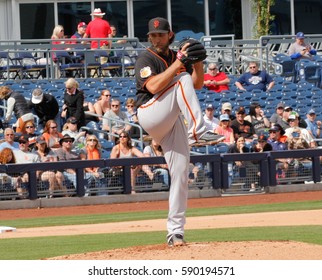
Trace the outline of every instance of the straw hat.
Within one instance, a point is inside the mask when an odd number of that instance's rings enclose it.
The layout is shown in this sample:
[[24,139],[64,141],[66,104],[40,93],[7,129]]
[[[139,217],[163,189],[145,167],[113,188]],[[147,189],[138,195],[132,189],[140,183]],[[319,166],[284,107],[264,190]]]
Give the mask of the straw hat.
[[104,16],[105,14],[104,12],[103,14],[100,8],[97,8],[95,9],[94,10],[91,14],[93,16]]

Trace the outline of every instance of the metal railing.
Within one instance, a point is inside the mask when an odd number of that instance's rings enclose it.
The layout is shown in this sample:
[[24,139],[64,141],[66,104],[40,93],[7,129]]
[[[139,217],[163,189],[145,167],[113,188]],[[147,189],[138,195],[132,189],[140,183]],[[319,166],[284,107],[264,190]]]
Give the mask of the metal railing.
[[[190,162],[195,165],[198,163],[209,166],[208,175],[210,178],[210,188],[217,189],[225,189],[229,188],[229,172],[228,167],[230,162],[239,161],[254,161],[259,165],[260,179],[260,186],[263,187],[277,186],[276,173],[276,159],[285,158],[298,158],[307,157],[311,158],[312,166],[312,181],[317,182],[321,182],[321,169],[320,158],[322,155],[322,149],[310,149],[308,150],[298,150],[275,152],[254,153],[232,154],[225,154],[205,155],[191,156]],[[38,199],[37,178],[37,171],[73,169],[75,169],[76,179],[75,196],[85,196],[85,190],[84,168],[95,166],[102,168],[110,168],[116,166],[122,166],[123,174],[121,178],[122,182],[120,193],[131,194],[131,166],[160,164],[164,164],[166,160],[162,157],[146,157],[142,158],[111,159],[91,160],[67,161],[44,163],[12,164],[0,165],[0,173],[28,173],[29,176],[28,189],[30,199]],[[7,194],[2,192],[0,187],[0,197],[5,198]],[[110,186],[106,185],[107,191]]]
[[[108,126],[111,128],[112,126],[112,122],[114,121],[121,124],[126,125],[132,126],[138,128],[140,132],[140,136],[139,139],[131,138],[132,142],[137,143],[141,150],[143,151],[143,130],[141,126],[137,124],[128,122],[129,121],[124,121],[120,119],[104,117],[94,113],[89,112],[85,112],[86,115],[93,116],[99,118],[106,119],[108,122]],[[95,130],[95,132],[99,133],[103,133],[107,134],[110,139],[113,137],[117,138],[120,136],[117,134],[112,132],[112,131],[110,128],[110,131],[100,130]]]
[[[3,65],[14,65],[19,63],[16,59],[18,53],[24,51],[32,52],[34,54],[38,57],[44,58],[46,61],[46,79],[58,79],[55,73],[57,66],[53,59],[56,53],[67,51],[72,54],[79,52],[90,53],[97,51],[96,49],[90,49],[90,42],[94,40],[90,38],[74,39],[68,38],[70,39],[63,39],[59,40],[62,44],[53,44],[58,41],[58,40],[28,40],[6,41],[0,41],[0,51],[8,52],[8,57],[3,63]],[[107,51],[117,51],[119,54],[119,59],[122,66],[121,72],[123,77],[125,77],[126,70],[124,58],[131,55],[136,54],[145,49],[145,45],[139,42],[138,38],[126,38],[126,43],[122,44],[116,43],[112,43],[112,48]],[[84,57],[84,78],[88,78],[86,55]],[[112,41],[116,40],[118,38],[95,38],[95,41]],[[7,71],[7,79],[11,79],[9,68]],[[23,78],[22,72],[19,78]]]

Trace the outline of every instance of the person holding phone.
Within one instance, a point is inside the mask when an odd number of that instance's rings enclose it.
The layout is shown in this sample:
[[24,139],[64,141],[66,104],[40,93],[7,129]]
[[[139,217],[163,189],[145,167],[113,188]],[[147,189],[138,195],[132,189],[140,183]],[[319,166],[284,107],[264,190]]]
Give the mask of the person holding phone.
[[[311,148],[315,148],[316,147],[316,143],[311,135],[306,128],[299,127],[299,115],[298,113],[293,111],[293,112],[289,115],[288,120],[290,127],[286,129],[285,130],[285,134],[288,138],[289,139],[298,138],[307,142],[309,147]],[[299,135],[295,134],[298,133]],[[292,134],[295,133],[294,135]]]
[[292,43],[288,51],[288,55],[294,60],[307,59],[313,60],[313,56],[316,55],[317,51],[310,45],[305,42],[305,36],[303,32],[298,32],[296,35],[296,39],[294,43]]

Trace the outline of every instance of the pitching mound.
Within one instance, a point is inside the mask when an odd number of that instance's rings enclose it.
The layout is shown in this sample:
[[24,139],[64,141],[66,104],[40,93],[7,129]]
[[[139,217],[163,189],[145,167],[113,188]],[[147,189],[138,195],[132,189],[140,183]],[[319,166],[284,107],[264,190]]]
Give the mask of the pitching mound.
[[207,260],[211,259],[216,260],[322,260],[322,246],[296,242],[282,241],[284,242],[258,241],[251,241],[249,242],[220,242],[198,243],[189,243],[185,246],[179,247],[169,247],[165,244],[161,245],[139,246],[123,249],[112,250],[69,255],[56,257],[50,259],[59,260]]

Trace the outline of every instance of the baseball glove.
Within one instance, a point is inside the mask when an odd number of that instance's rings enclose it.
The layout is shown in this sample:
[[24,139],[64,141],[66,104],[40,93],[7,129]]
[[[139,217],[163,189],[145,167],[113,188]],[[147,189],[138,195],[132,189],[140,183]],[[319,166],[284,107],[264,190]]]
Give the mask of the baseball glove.
[[[179,45],[179,50],[177,53],[177,59],[178,59],[184,64],[192,64],[205,60],[207,56],[206,51],[203,45],[198,41],[192,38],[188,38],[181,41]],[[181,51],[182,47],[187,43],[191,44],[186,48],[187,56],[184,55]]]

